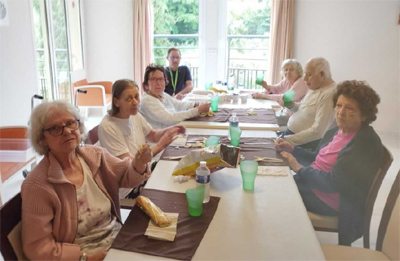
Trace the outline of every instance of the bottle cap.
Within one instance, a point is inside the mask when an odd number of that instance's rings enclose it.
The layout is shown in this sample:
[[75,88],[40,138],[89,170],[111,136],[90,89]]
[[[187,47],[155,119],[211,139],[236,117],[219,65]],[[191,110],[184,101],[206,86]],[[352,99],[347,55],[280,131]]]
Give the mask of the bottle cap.
[[200,166],[206,166],[206,161],[200,161]]

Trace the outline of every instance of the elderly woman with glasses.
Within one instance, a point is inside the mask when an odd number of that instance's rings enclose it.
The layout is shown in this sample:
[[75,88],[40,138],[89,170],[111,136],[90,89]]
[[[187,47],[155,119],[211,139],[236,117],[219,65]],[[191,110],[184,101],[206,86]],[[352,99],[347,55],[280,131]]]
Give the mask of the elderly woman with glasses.
[[325,134],[316,151],[312,152],[283,140],[278,140],[276,147],[287,160],[292,170],[297,173],[294,177],[307,210],[319,214],[333,216],[339,216],[339,243],[348,245],[362,235],[365,200],[374,177],[383,162],[383,146],[379,137],[370,124],[376,119],[377,105],[380,101],[379,96],[366,82],[355,81],[345,81],[337,85],[337,91],[332,98],[334,106],[337,128],[330,130]]
[[62,102],[49,102],[38,105],[32,113],[30,120],[31,126],[30,136],[32,145],[37,153],[44,156],[37,166],[33,169],[24,182],[21,189],[22,203],[22,242],[25,255],[31,260],[102,260],[121,226],[118,191],[120,187],[134,187],[147,180],[150,174],[148,163],[151,159],[151,149],[146,145],[142,146],[133,158],[120,159],[113,156],[100,147],[90,146],[80,146],[81,136],[84,130],[84,126],[76,109],[69,104]]
[[192,118],[200,115],[200,113],[207,113],[210,107],[210,103],[199,104],[194,102],[190,102],[178,100],[172,97],[168,94],[164,92],[166,83],[164,68],[162,66],[154,65],[148,65],[146,68],[144,77],[143,88],[148,92],[144,94],[141,105],[140,111],[153,128],[160,129],[168,127],[178,123],[184,120]]

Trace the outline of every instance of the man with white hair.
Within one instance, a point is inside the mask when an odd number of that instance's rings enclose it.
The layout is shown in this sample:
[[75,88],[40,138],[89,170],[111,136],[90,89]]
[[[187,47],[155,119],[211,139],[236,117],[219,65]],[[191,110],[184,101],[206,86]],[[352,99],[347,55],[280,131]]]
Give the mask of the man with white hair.
[[295,145],[300,145],[303,147],[312,149],[316,148],[320,140],[324,134],[334,122],[334,112],[333,99],[332,99],[336,89],[336,83],[332,80],[329,63],[326,59],[320,57],[309,59],[305,67],[304,79],[309,89],[306,95],[299,104],[294,104],[290,109],[294,112],[290,117],[287,124],[287,129],[284,133],[284,139]]

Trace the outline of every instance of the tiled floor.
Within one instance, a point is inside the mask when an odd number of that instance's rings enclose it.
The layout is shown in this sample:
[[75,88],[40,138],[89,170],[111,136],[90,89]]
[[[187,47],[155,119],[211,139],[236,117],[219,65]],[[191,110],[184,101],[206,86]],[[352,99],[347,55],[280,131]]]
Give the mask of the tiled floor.
[[[371,249],[375,249],[377,234],[378,229],[382,213],[388,194],[396,176],[400,168],[400,137],[398,137],[381,134],[380,136],[384,145],[386,146],[391,153],[393,157],[393,161],[383,181],[380,189],[378,193],[376,201],[374,207],[373,214],[371,222],[370,235],[370,239]],[[321,232],[317,232],[318,238],[322,244],[337,244],[338,240],[337,233]],[[362,238],[356,241],[351,245],[358,247],[363,247],[363,240]]]

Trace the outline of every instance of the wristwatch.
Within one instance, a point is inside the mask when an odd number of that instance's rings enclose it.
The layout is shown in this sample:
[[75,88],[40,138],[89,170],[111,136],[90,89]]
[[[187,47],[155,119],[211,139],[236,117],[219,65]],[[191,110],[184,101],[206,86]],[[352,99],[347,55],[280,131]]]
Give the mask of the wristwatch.
[[79,261],[87,261],[88,259],[87,255],[84,251],[80,257]]

